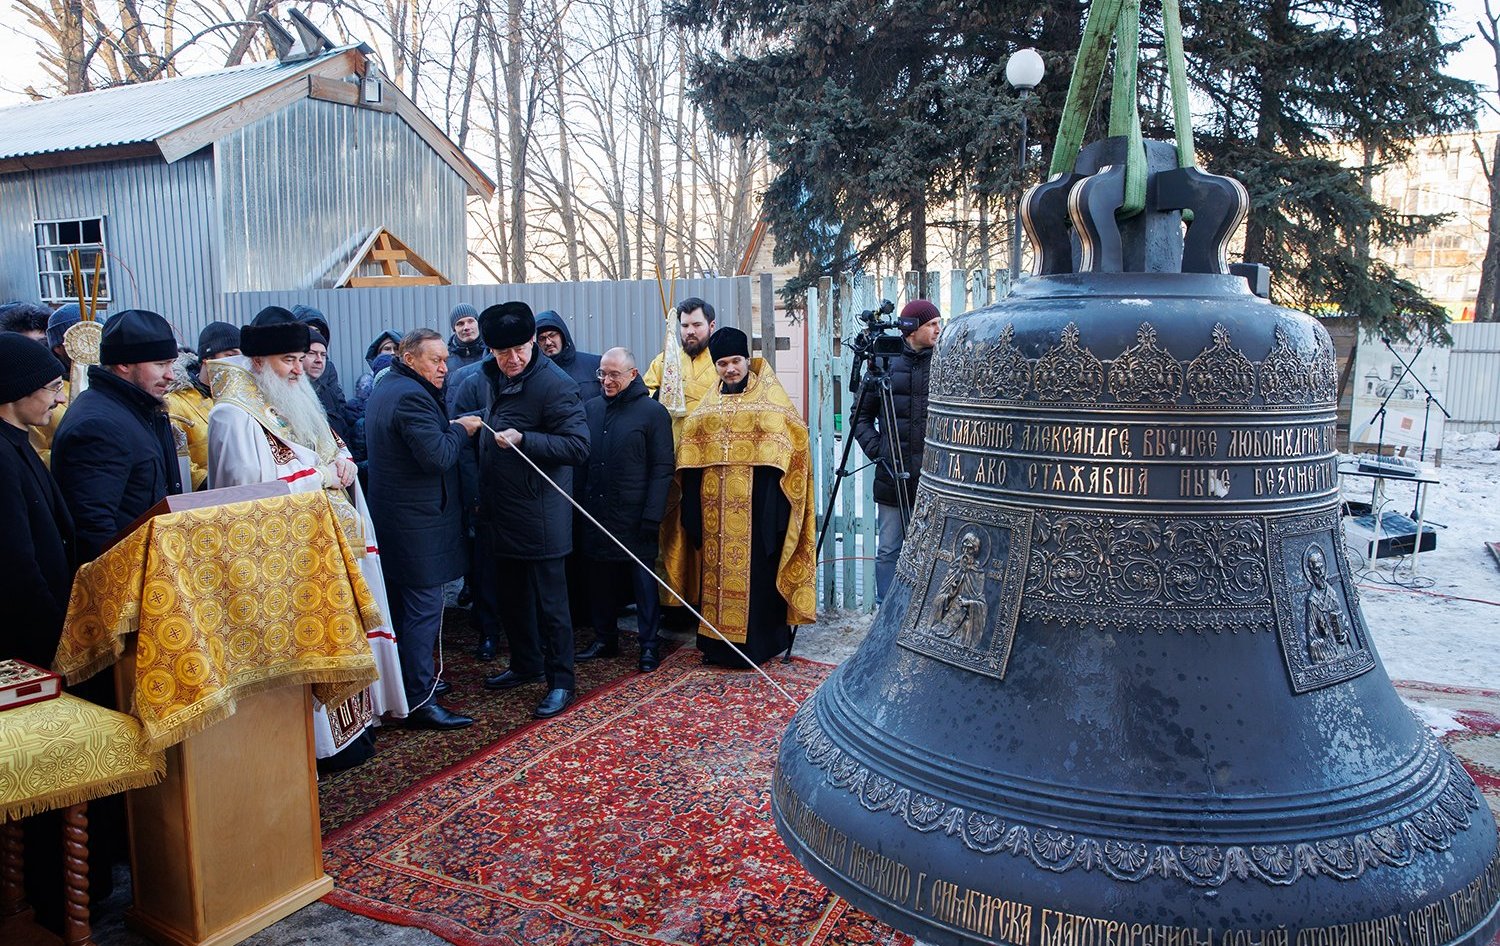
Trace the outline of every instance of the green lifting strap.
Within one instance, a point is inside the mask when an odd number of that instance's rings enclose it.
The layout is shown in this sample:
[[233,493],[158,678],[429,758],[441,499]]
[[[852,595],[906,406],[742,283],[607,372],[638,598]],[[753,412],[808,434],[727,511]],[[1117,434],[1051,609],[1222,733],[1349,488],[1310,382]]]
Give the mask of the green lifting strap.
[[1116,26],[1115,69],[1110,112],[1109,135],[1126,138],[1126,160],[1123,204],[1116,213],[1117,217],[1126,218],[1136,215],[1145,209],[1147,182],[1147,166],[1138,103],[1139,41],[1140,8],[1139,0],[1125,0]]
[[[1125,200],[1117,216],[1131,217],[1145,208],[1147,165],[1138,107],[1140,0],[1097,0],[1090,8],[1075,64],[1048,174],[1073,173],[1083,141],[1090,106],[1098,90],[1113,39],[1116,50],[1115,72],[1110,113],[1110,135],[1127,138]],[[1190,167],[1196,165],[1188,93],[1179,0],[1163,0],[1163,22],[1170,87],[1173,103],[1179,166]]]
[[1196,167],[1196,158],[1189,98],[1179,0],[1163,0],[1163,13],[1165,42],[1173,107],[1179,166],[1185,168]]

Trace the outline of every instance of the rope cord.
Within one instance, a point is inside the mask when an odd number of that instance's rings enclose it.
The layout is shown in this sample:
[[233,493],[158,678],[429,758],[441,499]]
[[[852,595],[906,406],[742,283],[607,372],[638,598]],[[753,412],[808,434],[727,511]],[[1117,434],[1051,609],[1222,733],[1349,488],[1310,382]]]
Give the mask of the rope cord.
[[[652,576],[656,582],[694,615],[700,622],[729,647],[795,708],[800,706],[799,702],[786,690],[754,662],[673,588],[655,573],[654,568],[645,564],[622,542],[601,524],[564,489],[549,476],[517,445],[511,444],[508,448],[513,450],[546,482],[561,495],[585,518],[606,537],[617,546],[634,562]],[[481,419],[480,424],[493,435],[499,438],[499,433]]]

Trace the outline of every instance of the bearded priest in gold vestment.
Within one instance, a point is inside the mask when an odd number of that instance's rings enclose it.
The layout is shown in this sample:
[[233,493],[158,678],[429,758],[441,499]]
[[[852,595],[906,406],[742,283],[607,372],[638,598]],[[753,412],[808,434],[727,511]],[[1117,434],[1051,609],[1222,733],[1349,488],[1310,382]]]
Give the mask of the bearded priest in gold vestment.
[[335,516],[359,560],[360,571],[387,622],[366,634],[380,675],[375,684],[336,707],[314,707],[315,752],[324,771],[333,771],[366,759],[373,746],[363,732],[383,716],[406,717],[408,711],[376,537],[347,447],[339,440],[302,369],[301,356],[306,353],[311,338],[309,328],[284,308],[272,306],[261,311],[252,323],[240,329],[241,354],[209,362],[209,373],[214,402],[208,421],[208,486],[216,488],[282,480],[295,492],[326,490]]
[[[702,614],[750,660],[757,664],[789,649],[792,639],[791,626],[815,621],[815,515],[807,428],[772,370],[761,358],[749,358],[749,338],[736,328],[720,328],[708,342],[720,381],[684,421],[677,457],[683,540],[663,548],[664,565],[669,579]],[[706,663],[744,668],[744,660],[707,627],[699,626],[697,642]],[[682,587],[696,571],[702,577],[694,587]]]

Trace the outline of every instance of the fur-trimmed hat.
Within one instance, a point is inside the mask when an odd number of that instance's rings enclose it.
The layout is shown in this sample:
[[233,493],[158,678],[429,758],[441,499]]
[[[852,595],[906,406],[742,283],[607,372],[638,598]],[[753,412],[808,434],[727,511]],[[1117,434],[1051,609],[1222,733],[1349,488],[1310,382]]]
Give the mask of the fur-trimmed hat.
[[115,314],[105,322],[101,335],[99,355],[101,365],[122,365],[175,360],[178,354],[178,346],[171,324],[160,314],[148,310],[130,309]]
[[270,306],[261,310],[249,325],[243,326],[240,333],[242,355],[254,357],[259,357],[294,353],[307,353],[310,344],[311,328],[307,322],[301,321],[289,310],[278,306]]
[[492,349],[500,350],[519,346],[534,339],[536,332],[535,316],[528,304],[518,301],[510,301],[487,307],[480,317],[481,335],[486,346]]
[[722,358],[734,356],[750,357],[750,349],[748,336],[741,330],[731,327],[724,327],[715,331],[708,341],[708,347],[712,358],[716,361]]

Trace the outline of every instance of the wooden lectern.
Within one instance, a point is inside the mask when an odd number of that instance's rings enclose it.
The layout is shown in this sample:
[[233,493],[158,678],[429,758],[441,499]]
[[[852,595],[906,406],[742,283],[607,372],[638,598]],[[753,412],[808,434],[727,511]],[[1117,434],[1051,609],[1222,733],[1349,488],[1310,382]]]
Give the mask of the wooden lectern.
[[309,686],[272,688],[240,701],[236,714],[166,750],[167,776],[160,785],[127,794],[135,904],[126,913],[127,925],[159,942],[176,946],[230,946],[326,895],[335,886],[323,869]]
[[[135,904],[126,913],[127,925],[157,941],[174,946],[230,946],[331,892],[334,883],[323,871],[310,686],[292,685],[263,690],[239,700],[236,713],[166,750],[166,779],[156,786],[127,794]],[[147,519],[166,513],[288,494],[287,484],[275,482],[168,497],[125,531],[127,535]],[[116,685],[121,707],[129,707],[136,676],[134,640],[116,667]]]

